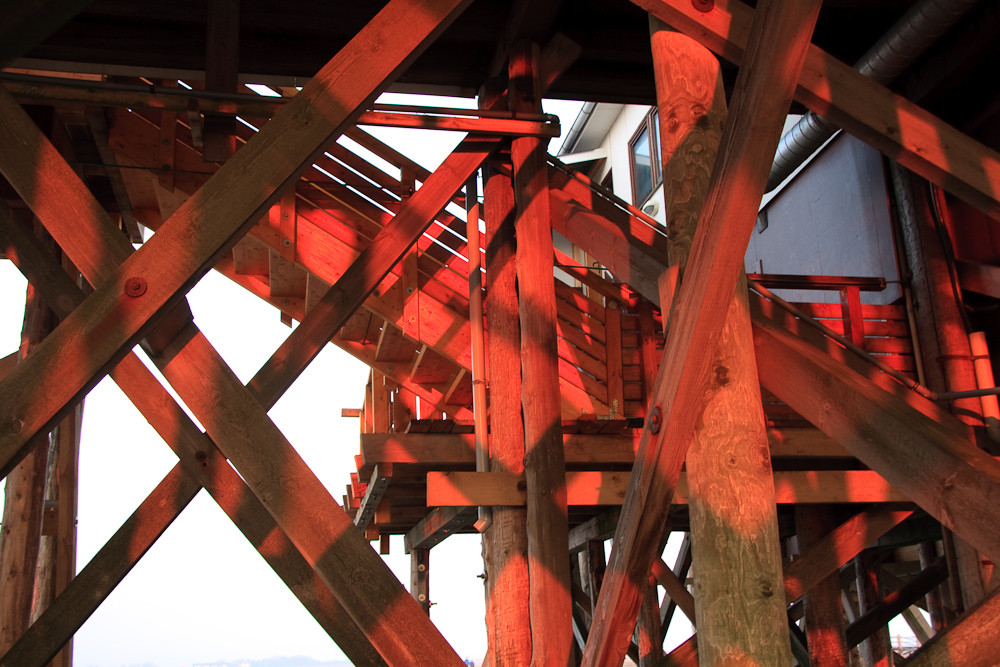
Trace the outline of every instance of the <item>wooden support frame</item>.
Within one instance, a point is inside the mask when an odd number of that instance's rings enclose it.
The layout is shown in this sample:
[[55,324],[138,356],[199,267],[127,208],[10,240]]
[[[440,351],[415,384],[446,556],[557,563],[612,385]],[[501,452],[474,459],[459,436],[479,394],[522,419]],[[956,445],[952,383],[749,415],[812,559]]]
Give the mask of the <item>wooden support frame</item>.
[[[518,246],[515,260],[518,282],[518,306],[521,334],[522,411],[524,428],[526,490],[528,495],[527,514],[529,607],[532,646],[531,665],[560,665],[568,662],[572,645],[572,608],[569,571],[566,490],[563,484],[565,467],[561,439],[561,401],[556,334],[556,301],[553,280],[553,253],[545,143],[535,138],[517,138],[512,141],[511,154],[517,210],[515,225]],[[522,41],[511,50],[509,69],[510,108],[517,112],[538,112],[541,107],[541,84],[538,46]]]
[[937,634],[915,654],[910,659],[906,664],[912,667],[933,667],[939,665],[980,665],[984,667],[995,662],[1000,645],[1000,588],[990,594],[978,605],[969,611],[954,623]]
[[[982,145],[900,96],[892,92],[810,43],[798,84],[796,99],[818,114],[838,125],[909,169],[958,196],[994,218],[1000,218],[1000,154]],[[737,64],[744,62],[754,10],[737,0],[715,2],[712,11],[704,12],[694,3],[683,0],[631,0],[675,28],[700,41],[716,53]]]
[[748,56],[738,78],[715,169],[696,232],[685,277],[680,290],[678,307],[668,337],[648,420],[643,433],[604,584],[583,661],[588,667],[621,661],[650,568],[662,546],[665,515],[703,399],[702,393],[711,379],[711,358],[734,291],[773,155],[818,12],[819,3],[763,2],[758,6]]
[[202,486],[178,463],[71,582],[55,601],[31,626],[20,639],[0,659],[0,665],[43,665],[48,663],[107,597],[200,490]]
[[[323,582],[290,541],[265,508],[250,491],[209,439],[205,437],[134,354],[129,354],[111,373],[112,377],[194,476],[212,495],[222,508],[325,630],[351,659],[363,663],[379,663],[381,659]],[[32,237],[18,227],[5,224],[9,212],[0,202],[0,237],[6,236],[4,247],[16,249],[7,255],[17,257],[18,265],[51,303],[67,313],[83,297],[78,288]]]
[[887,391],[761,317],[755,317],[754,338],[761,381],[766,388],[816,424],[942,523],[994,560],[1000,558],[1000,531],[995,530],[996,520],[993,509],[1000,501],[1000,463],[970,443],[961,425],[943,414],[936,421],[910,405],[921,402],[917,397],[907,398]]
[[465,527],[475,519],[476,511],[467,507],[449,507],[434,509],[404,536],[404,549],[408,553],[415,549],[429,549],[442,541],[451,534]]
[[[298,469],[299,476],[311,487],[321,486],[301,460],[296,456],[259,407],[244,391],[239,383],[203,338],[193,330],[189,331],[180,354],[174,357],[167,371],[174,379],[174,384],[179,387],[190,405],[200,405],[196,409],[204,423],[212,423],[210,430],[216,438],[221,432],[224,436],[231,428],[232,439],[222,438],[226,445],[234,445],[237,455],[231,449],[227,454],[234,460],[241,459],[244,468],[256,468],[255,475],[242,470],[246,479],[255,481],[259,495],[273,500],[277,497],[261,491],[272,483],[269,471],[259,466],[258,456],[263,453],[266,458],[275,455],[274,451],[269,455],[260,450],[254,454],[241,447],[246,442],[240,442],[248,433],[239,434],[240,429],[232,429],[233,424],[224,416],[216,414],[215,399],[204,397],[200,379],[185,385],[185,378],[195,379],[203,374],[209,368],[220,384],[216,387],[223,395],[232,397],[236,404],[242,403],[244,412],[249,409],[256,419],[243,421],[242,426],[251,428],[253,424],[258,428],[251,439],[259,437],[263,433],[269,433],[273,444],[277,443],[285,459]],[[311,127],[312,136],[319,144],[329,136],[331,118],[334,125],[349,118],[351,106],[343,107],[336,103],[332,109],[325,109],[322,104],[324,87],[331,83],[330,76],[337,77],[341,75],[338,58],[351,57],[350,52],[377,35],[379,41],[387,34],[400,30],[404,35],[381,63],[389,67],[382,71],[387,77],[399,69],[401,62],[392,60],[398,57],[405,61],[413,56],[414,49],[437,31],[460,9],[460,3],[450,2],[436,3],[421,16],[423,23],[417,28],[403,2],[394,2],[381,12],[346,49],[348,56],[343,53],[332,61],[307,88],[312,89],[300,106],[309,108],[307,113],[317,113],[316,124],[307,123],[300,125],[298,120],[294,122],[295,127]],[[122,354],[121,349],[117,352],[112,351],[112,345],[124,347],[128,342],[141,334],[139,330],[146,326],[144,322],[167,302],[175,298],[171,292],[181,289],[192,277],[184,272],[191,270],[196,274],[203,270],[196,265],[208,266],[212,259],[211,255],[218,251],[212,246],[216,242],[225,245],[227,236],[238,231],[245,223],[236,222],[243,212],[238,211],[226,218],[234,224],[226,232],[224,224],[218,235],[201,236],[201,254],[194,252],[195,258],[186,257],[165,274],[173,277],[165,281],[167,285],[144,284],[148,291],[135,296],[149,296],[153,298],[140,300],[140,307],[128,313],[131,317],[122,322],[114,322],[125,325],[116,329],[113,335],[109,335],[102,350],[95,350],[93,346],[88,346],[88,355],[79,358],[88,358],[91,365],[75,366],[76,376],[66,378],[68,387],[61,387],[62,391],[55,395],[40,415],[36,410],[30,418],[34,421],[43,421],[53,418],[43,414],[50,409],[57,415],[64,408],[56,405],[61,398],[68,402],[94,380],[93,374]],[[373,597],[381,597],[373,591],[355,591],[357,582],[351,582],[348,586],[339,588],[339,592],[351,596],[357,594],[363,597],[362,608],[368,607],[374,615],[363,612],[358,620],[373,636],[387,659],[411,660],[432,659],[458,663],[458,659],[432,626],[428,624],[423,631],[406,637],[396,636],[394,632],[407,624],[400,619],[393,620],[395,616],[414,616],[407,611],[407,605],[396,601],[410,598],[396,594],[402,588],[390,575],[371,581],[376,586],[389,586],[384,592],[389,594],[376,606],[383,606],[383,610],[375,610],[369,606]],[[221,184],[212,189],[207,185],[178,212],[181,222],[176,222],[169,230],[163,230],[156,236],[163,239],[165,257],[157,257],[154,252],[144,264],[148,252],[145,247],[137,253],[138,259],[130,258],[113,274],[118,276],[104,282],[105,287],[77,308],[68,320],[77,319],[86,331],[86,323],[96,317],[98,323],[109,314],[123,315],[117,304],[127,276],[134,278],[129,291],[138,292],[135,276],[129,273],[133,265],[143,268],[150,268],[147,263],[157,267],[157,262],[175,260],[182,243],[189,234],[197,234],[198,222],[206,208],[210,219],[213,208],[221,203],[213,194],[225,200],[225,178],[214,178],[213,183]],[[319,535],[304,535],[300,529],[292,530],[299,535],[298,546],[316,562],[318,569],[325,570],[328,583],[337,579],[334,569],[322,562],[322,555],[330,544],[336,542],[355,552],[376,571],[385,567],[375,555],[367,556],[371,551],[351,529],[331,527],[333,535],[328,534],[325,538]],[[304,496],[311,496],[309,502],[282,504],[282,508],[286,513],[295,504],[308,515],[317,510],[313,502],[319,499],[329,500],[327,511],[323,513],[327,521],[342,517],[345,524],[349,525],[346,518],[324,490],[317,495],[318,489],[296,488]],[[93,232],[100,228],[103,221],[100,211],[92,201],[88,201],[86,194],[77,180],[70,178],[68,189],[82,199],[83,204],[77,212],[85,215],[88,222],[94,221],[98,222]],[[24,437],[21,433],[25,428],[14,428],[13,438],[3,439],[0,448],[5,454],[4,463],[9,464],[23,444],[16,442]],[[85,238],[91,242],[98,241],[93,260],[103,257],[110,252],[114,258],[115,243],[95,234],[96,238]],[[310,141],[300,135],[284,133],[282,145],[298,145],[303,151],[303,159],[307,160],[314,148],[304,148]],[[41,217],[53,217],[49,224],[58,227],[58,216],[43,216],[39,209],[48,206],[65,204],[66,198],[51,199],[41,196],[42,205],[36,200],[36,213]],[[44,368],[46,364],[58,362],[60,354],[71,356],[79,349],[56,346],[53,360],[42,360],[38,365],[43,376],[47,374]],[[9,389],[16,391],[19,381],[16,370],[0,388],[0,394]],[[263,163],[258,166],[257,176],[266,184],[273,175],[269,173],[272,166]],[[72,342],[79,327],[69,326],[65,322],[61,329],[67,332],[64,338]],[[48,176],[61,165],[66,165],[52,152],[51,161],[55,168],[43,170],[42,174]],[[262,203],[249,202],[247,206],[261,211],[273,196],[264,194]],[[39,193],[37,189],[21,190],[21,195],[33,200]],[[240,151],[240,156],[245,155],[251,162],[257,159],[256,150]],[[278,512],[286,526],[292,525],[293,520],[289,514]],[[182,362],[190,363],[191,372],[187,374],[178,370]],[[352,90],[365,96],[374,94],[370,91],[361,93],[365,88],[364,84]],[[242,161],[237,157],[226,165],[220,173],[225,173],[230,165],[238,164]],[[294,177],[295,159],[284,165],[293,172],[289,178]],[[4,120],[16,119],[17,113],[0,114]],[[44,154],[47,144],[39,141],[38,150]],[[257,143],[267,145],[267,135],[262,133],[258,138],[265,136]],[[370,68],[363,80],[372,81]],[[384,83],[375,76],[376,88]],[[250,180],[254,180],[252,168],[244,177],[251,176]],[[252,222],[258,216],[251,214],[247,221]],[[128,250],[118,250],[118,258],[122,256]],[[275,133],[281,134],[280,123],[276,126]],[[38,174],[24,174],[30,178],[37,178]],[[39,397],[25,396],[27,402]],[[376,73],[379,67],[369,63]],[[81,250],[78,242],[72,250]],[[261,191],[267,193],[270,189],[266,186]],[[219,218],[215,217],[214,223],[219,226]],[[323,521],[315,521],[316,525],[324,525]],[[243,167],[234,165],[233,169],[239,170]],[[311,540],[312,547],[304,546]],[[356,541],[356,546],[345,546]],[[30,128],[24,134],[30,136]],[[388,636],[382,633],[388,628]],[[290,120],[295,113],[287,115]],[[293,108],[293,102],[286,111]],[[219,193],[218,188],[223,188],[223,192]],[[193,225],[193,229],[184,225]],[[34,160],[27,160],[30,165]],[[64,249],[70,250],[63,243]],[[91,378],[85,377],[90,372]],[[385,604],[392,605],[386,609]],[[123,243],[119,236],[118,242]]]
[[360,507],[354,517],[354,524],[364,531],[374,518],[377,509],[392,480],[392,463],[377,465],[367,485]]
[[404,204],[391,223],[385,226],[301,322],[248,384],[248,388],[266,409],[270,408],[326,344],[378,286],[445,206],[498,144],[495,140],[465,140]]
[[[288,105],[173,216],[157,233],[54,332],[51,342],[30,361],[20,365],[0,386],[0,396],[7,407],[8,420],[0,432],[0,473],[6,473],[31,436],[55,424],[61,413],[95,383],[101,373],[149,328],[148,321],[199,279],[238,236],[255,222],[308,163],[312,155],[346,127],[363,107],[461,11],[469,0],[434,0],[415,23],[406,0],[396,0],[379,13]],[[60,177],[51,164],[58,156],[43,144],[24,148],[23,137],[32,135],[31,123],[5,91],[0,91],[0,142],[5,148],[0,169],[22,197],[34,201],[38,217],[47,218],[46,209],[71,197],[81,197],[79,179]],[[361,69],[348,66],[359,50],[366,51],[368,42],[382,44],[389,34],[399,36]],[[147,290],[138,298],[123,297],[127,281],[143,280]],[[101,218],[96,202],[86,202],[77,209],[79,215]],[[103,330],[88,340],[87,332],[110,320],[114,334]],[[48,370],[58,366],[62,380],[57,387],[41,379],[54,376]],[[18,145],[28,152],[27,160],[19,160],[20,152],[6,149]],[[79,249],[102,257],[100,246]],[[252,197],[238,185],[254,182]]]

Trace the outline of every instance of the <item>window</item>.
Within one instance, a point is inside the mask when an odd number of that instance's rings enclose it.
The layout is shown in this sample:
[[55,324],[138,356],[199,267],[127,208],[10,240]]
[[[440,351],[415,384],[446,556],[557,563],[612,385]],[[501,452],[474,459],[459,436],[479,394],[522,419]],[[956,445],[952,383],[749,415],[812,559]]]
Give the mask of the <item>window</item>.
[[659,142],[659,130],[658,117],[654,108],[643,120],[638,129],[629,142],[629,148],[633,202],[637,205],[641,205],[649,196],[661,180],[658,154]]

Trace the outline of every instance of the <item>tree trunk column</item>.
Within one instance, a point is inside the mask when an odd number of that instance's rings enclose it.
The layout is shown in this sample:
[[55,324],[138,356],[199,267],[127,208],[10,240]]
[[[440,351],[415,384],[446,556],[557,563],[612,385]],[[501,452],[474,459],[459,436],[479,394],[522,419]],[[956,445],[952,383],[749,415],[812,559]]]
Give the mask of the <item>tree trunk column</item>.
[[[545,141],[534,137],[514,138],[511,149],[517,215],[515,225],[517,240],[516,262],[521,340],[522,412],[524,421],[529,585],[529,610],[532,644],[532,665],[559,666],[567,664],[572,646],[572,631],[565,470],[561,422],[561,399],[559,386],[553,256]],[[522,41],[511,50],[509,81],[511,108],[515,112],[541,113],[538,46]]]
[[[686,458],[695,580],[694,593],[698,632],[698,651],[701,664],[788,664],[790,655],[772,474],[753,346],[745,278],[739,280],[715,354],[714,380],[705,397],[705,411]],[[658,97],[664,182],[671,264],[679,266],[681,279],[719,145],[726,107],[718,61],[712,54],[688,37],[667,30],[654,22],[651,36]],[[665,312],[671,304],[660,304]]]

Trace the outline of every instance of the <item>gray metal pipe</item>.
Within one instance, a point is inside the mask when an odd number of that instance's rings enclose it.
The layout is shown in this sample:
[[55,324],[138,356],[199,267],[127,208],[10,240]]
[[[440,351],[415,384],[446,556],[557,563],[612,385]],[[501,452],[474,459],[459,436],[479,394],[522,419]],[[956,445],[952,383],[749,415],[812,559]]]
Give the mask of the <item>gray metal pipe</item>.
[[[936,41],[960,20],[980,0],[923,0],[910,8],[854,66],[859,72],[879,83],[888,84],[908,68]],[[835,125],[810,111],[782,137],[771,170],[767,186],[768,193],[774,189],[840,129]]]

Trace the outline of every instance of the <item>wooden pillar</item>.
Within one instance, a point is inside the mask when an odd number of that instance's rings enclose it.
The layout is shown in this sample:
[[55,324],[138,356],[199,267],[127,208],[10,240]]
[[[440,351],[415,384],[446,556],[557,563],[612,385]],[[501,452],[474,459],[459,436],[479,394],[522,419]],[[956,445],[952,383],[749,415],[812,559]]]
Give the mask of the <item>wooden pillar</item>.
[[[6,652],[28,627],[31,617],[41,537],[46,472],[49,452],[49,435],[43,435],[36,438],[31,451],[6,478],[5,499],[0,536],[0,599],[0,655]],[[19,359],[24,359],[56,325],[55,317],[42,300],[34,286],[29,283],[26,294],[26,301]]]
[[[238,88],[239,58],[240,0],[209,0],[207,18],[206,89],[213,92],[236,92]],[[205,160],[223,162],[235,152],[235,118],[231,115],[206,112],[204,120],[204,139],[203,154]]]
[[[877,564],[869,551],[864,551],[855,558],[856,583],[857,587],[859,614],[859,618],[878,604],[881,598],[879,591]],[[884,627],[870,636],[862,643],[862,653],[868,667],[889,667],[893,664],[888,629]]]
[[651,582],[646,591],[640,608],[639,617],[636,629],[638,637],[639,667],[653,667],[658,664],[664,655],[662,646],[661,631],[660,606],[655,582]]
[[[891,163],[891,175],[914,300],[920,345],[927,386],[937,391],[964,391],[978,388],[968,331],[956,295],[938,225],[944,226],[944,220],[936,219],[946,214],[944,195],[939,190],[936,202],[929,184],[902,167]],[[956,535],[954,541],[955,566],[959,574],[962,600],[955,601],[967,609],[979,602],[985,594],[979,553]],[[980,399],[968,398],[952,402],[951,409],[956,416],[967,423],[978,425],[982,423]]]
[[[814,667],[840,667],[849,663],[848,649],[845,643],[844,632],[846,626],[841,599],[841,577],[838,569],[808,590],[804,603],[805,627],[808,644],[810,664]],[[796,507],[796,524],[800,554],[831,532],[835,525],[830,519],[830,510],[826,508],[801,505]]]
[[430,609],[429,590],[429,548],[415,548],[410,551],[411,561],[411,580],[410,593],[418,602],[425,613],[429,614]]
[[[521,341],[522,407],[525,437],[525,477],[526,481],[530,624],[532,639],[532,665],[565,665],[568,661],[572,643],[572,625],[568,546],[567,502],[561,423],[561,399],[559,385],[553,257],[545,142],[537,137],[514,138],[511,150],[517,211],[515,227],[518,242],[516,262]],[[510,104],[514,112],[541,113],[538,46],[523,41],[512,48],[509,73]]]
[[[712,363],[714,379],[707,392],[705,411],[695,431],[686,459],[694,568],[694,592],[700,662],[704,665],[745,661],[760,664],[782,664],[788,662],[790,651],[782,581],[781,556],[771,468],[750,324],[745,277],[740,277]],[[719,145],[726,108],[718,60],[701,45],[654,22],[651,34],[660,118],[665,204],[670,235],[670,263],[679,267],[681,280]]]
[[[524,474],[524,435],[520,412],[521,389],[520,366],[520,335],[516,288],[514,216],[514,196],[511,178],[492,167],[485,169],[484,193],[486,292],[484,304],[488,325],[487,347],[489,380],[490,464],[492,471]],[[526,523],[526,509],[522,507],[493,507],[493,524],[483,536],[486,579],[486,618],[490,660],[494,667],[529,665],[531,653],[531,638],[528,626],[528,565]]]

